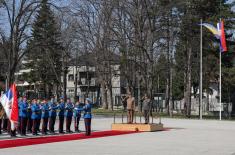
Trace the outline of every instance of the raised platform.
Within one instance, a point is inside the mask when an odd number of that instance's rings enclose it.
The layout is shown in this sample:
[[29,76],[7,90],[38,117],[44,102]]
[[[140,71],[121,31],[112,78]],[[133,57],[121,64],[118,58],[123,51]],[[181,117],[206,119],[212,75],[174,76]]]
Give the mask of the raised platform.
[[148,124],[136,123],[130,124],[114,123],[116,124],[112,124],[112,130],[127,131],[142,131],[146,132],[159,131],[163,130],[163,124]]

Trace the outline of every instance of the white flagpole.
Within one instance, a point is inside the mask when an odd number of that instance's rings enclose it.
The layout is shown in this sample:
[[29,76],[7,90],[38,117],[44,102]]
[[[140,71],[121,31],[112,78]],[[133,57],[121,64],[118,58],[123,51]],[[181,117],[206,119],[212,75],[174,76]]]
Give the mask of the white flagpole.
[[220,68],[219,66],[220,70],[219,73],[220,71],[219,84],[219,97],[220,107],[220,111],[219,116],[221,121],[221,117],[222,105],[222,98],[221,100],[222,95],[221,97],[222,93],[221,94],[222,90],[221,92],[222,88],[222,83],[221,85],[222,81],[222,80],[221,76],[222,78],[221,73],[222,75],[221,70],[221,62],[222,64],[221,60],[222,61],[221,59],[222,55],[221,57],[222,53],[220,49]]
[[200,94],[199,103],[199,107],[200,109],[199,108],[200,112],[199,110],[200,115],[200,119],[202,119],[202,88],[203,90],[202,85],[202,20],[201,18],[201,22],[200,33],[201,31],[200,36]]

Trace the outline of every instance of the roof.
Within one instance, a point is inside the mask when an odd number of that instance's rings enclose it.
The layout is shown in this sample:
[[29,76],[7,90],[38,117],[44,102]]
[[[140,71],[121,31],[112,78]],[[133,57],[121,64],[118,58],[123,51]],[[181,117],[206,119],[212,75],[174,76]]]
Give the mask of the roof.
[[[77,62],[78,64],[76,65],[81,66],[87,66],[85,65],[92,66],[96,66],[96,64],[104,61],[110,61],[111,64],[120,64],[120,56],[114,53],[110,53],[107,55],[102,56],[96,53],[86,53],[88,54],[84,54],[78,57],[78,62]],[[76,59],[74,56],[69,62],[68,66],[75,66],[76,64]]]

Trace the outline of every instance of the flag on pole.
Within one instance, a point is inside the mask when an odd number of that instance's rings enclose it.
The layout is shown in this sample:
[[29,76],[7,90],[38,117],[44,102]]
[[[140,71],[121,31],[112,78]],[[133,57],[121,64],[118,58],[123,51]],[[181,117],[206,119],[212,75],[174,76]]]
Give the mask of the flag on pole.
[[223,20],[219,23],[218,24],[218,30],[220,33],[220,47],[222,52],[226,52],[227,51],[226,40],[224,28],[224,21]]
[[207,23],[203,23],[202,25],[204,26],[212,32],[216,38],[220,40],[220,44],[221,52],[225,52],[227,51],[226,40],[224,28],[224,24],[223,19],[221,22],[217,23],[217,28],[212,25]]
[[18,109],[18,102],[16,86],[17,85],[13,84],[8,91],[4,94],[2,96],[0,99],[0,101],[5,111],[7,116],[11,122],[11,129],[13,130],[15,128],[15,124],[18,123],[18,118],[19,114]]

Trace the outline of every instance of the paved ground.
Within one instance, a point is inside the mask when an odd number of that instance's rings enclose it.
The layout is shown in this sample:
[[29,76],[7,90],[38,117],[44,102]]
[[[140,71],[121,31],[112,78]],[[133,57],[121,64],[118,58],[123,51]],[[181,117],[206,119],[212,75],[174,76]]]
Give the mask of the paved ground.
[[[145,133],[141,133],[93,139],[89,139],[74,141],[54,143],[20,147],[15,148],[3,149],[0,150],[0,155],[66,155],[64,154],[73,155],[77,154],[86,155],[131,155],[129,154],[138,155],[192,155],[235,155],[235,122],[229,121],[201,120],[172,119],[171,119],[162,119],[164,126],[175,128],[169,131]],[[111,118],[97,118],[93,120],[93,130],[109,130],[113,119]],[[117,119],[117,123],[122,120]],[[82,124],[83,129],[83,121]]]

